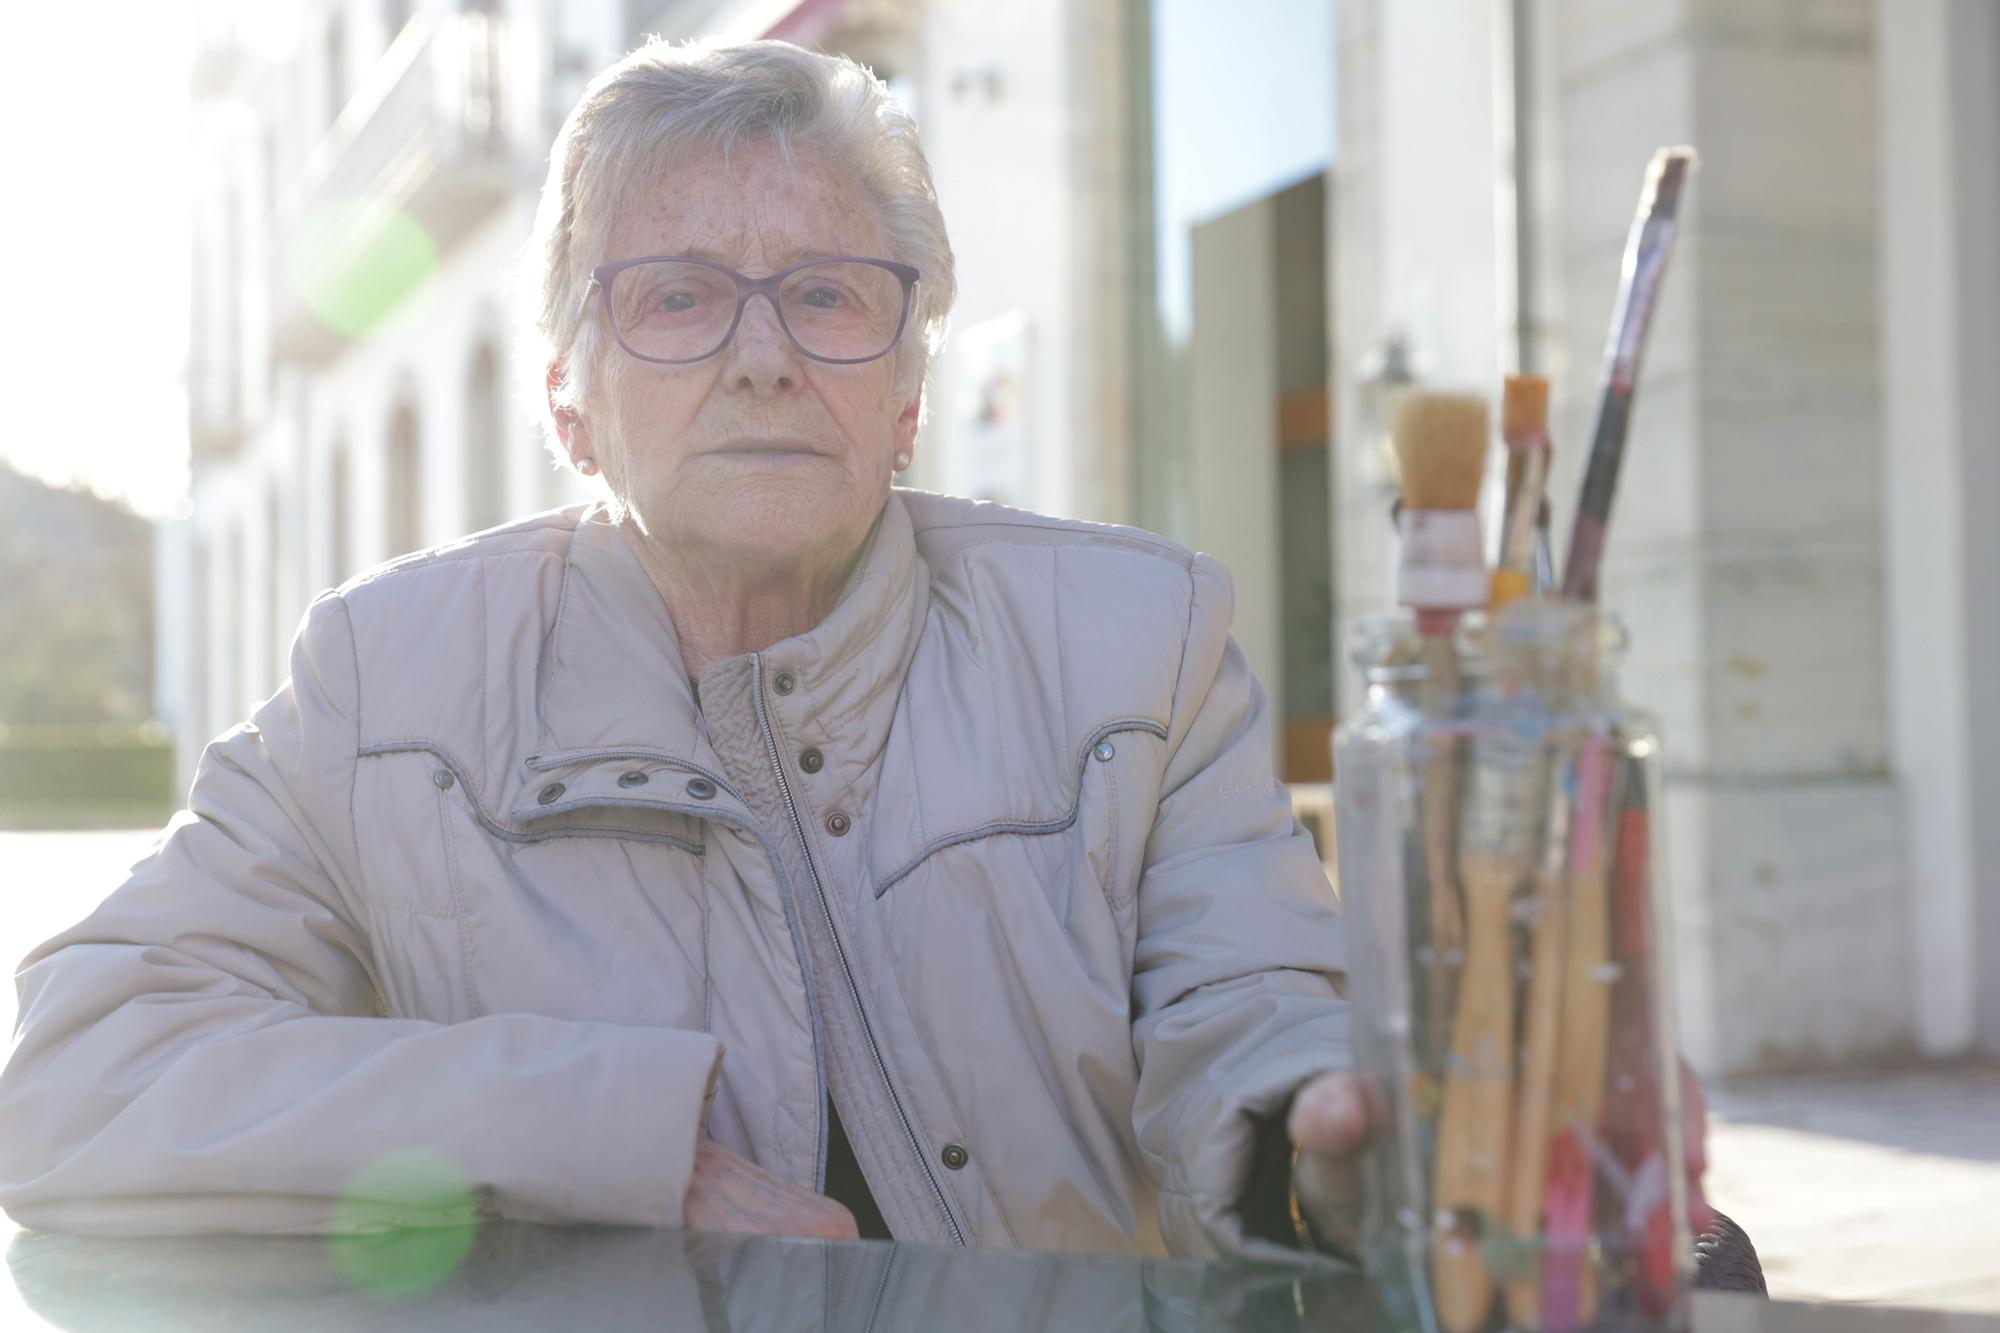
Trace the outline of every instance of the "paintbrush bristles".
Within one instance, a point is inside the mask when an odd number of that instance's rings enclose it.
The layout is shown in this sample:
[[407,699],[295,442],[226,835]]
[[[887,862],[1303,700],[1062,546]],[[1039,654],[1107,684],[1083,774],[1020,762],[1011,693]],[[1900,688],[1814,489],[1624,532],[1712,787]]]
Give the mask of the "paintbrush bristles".
[[1508,376],[1504,383],[1502,419],[1503,437],[1513,439],[1537,432],[1546,432],[1550,383],[1545,376]]
[[1409,394],[1400,405],[1394,426],[1394,444],[1400,468],[1404,507],[1419,510],[1473,510],[1477,507],[1489,442],[1489,409],[1484,399],[1473,395],[1419,392]]

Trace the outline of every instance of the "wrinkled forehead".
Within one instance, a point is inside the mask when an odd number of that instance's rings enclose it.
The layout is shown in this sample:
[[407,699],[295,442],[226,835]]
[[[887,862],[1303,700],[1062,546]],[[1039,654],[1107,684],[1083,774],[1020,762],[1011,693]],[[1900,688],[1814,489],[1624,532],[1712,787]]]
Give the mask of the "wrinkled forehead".
[[652,255],[685,255],[712,260],[753,274],[776,270],[803,259],[832,254],[887,258],[879,215],[862,180],[815,146],[794,142],[787,156],[767,141],[751,140],[722,149],[669,148],[657,153],[618,190],[605,261]]

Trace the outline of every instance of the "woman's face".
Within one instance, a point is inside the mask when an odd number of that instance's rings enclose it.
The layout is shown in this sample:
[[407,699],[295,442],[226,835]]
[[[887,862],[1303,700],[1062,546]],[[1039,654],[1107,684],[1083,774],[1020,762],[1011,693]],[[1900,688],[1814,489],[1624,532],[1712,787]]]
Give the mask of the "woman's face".
[[[730,342],[708,359],[677,366],[642,362],[626,354],[603,325],[603,371],[596,391],[568,432],[572,457],[595,456],[611,489],[629,505],[648,536],[694,559],[720,560],[738,574],[844,559],[859,543],[887,500],[895,456],[912,452],[922,390],[898,397],[893,390],[894,354],[856,365],[827,364],[803,356],[790,341],[768,299],[752,297]],[[650,193],[636,198],[616,221],[604,261],[651,256],[693,256],[760,278],[810,257],[836,255],[889,259],[877,215],[861,184],[813,149],[795,145],[790,166],[767,144],[738,145],[726,171],[719,158],[689,157],[670,164]],[[593,293],[590,318],[603,320],[601,300]]]

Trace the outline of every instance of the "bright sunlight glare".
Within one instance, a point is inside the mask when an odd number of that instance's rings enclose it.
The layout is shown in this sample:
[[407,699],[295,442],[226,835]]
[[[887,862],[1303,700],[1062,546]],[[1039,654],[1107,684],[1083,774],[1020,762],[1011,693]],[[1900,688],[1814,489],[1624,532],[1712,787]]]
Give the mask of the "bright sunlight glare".
[[187,414],[183,372],[188,331],[189,213],[188,87],[193,15],[185,4],[110,0],[96,5],[41,4],[25,12],[0,50],[0,112],[15,129],[3,152],[8,204],[0,212],[0,264],[9,317],[0,321],[0,348],[19,388],[9,430],[0,434],[0,462],[56,485],[82,485],[155,518],[173,512],[187,487]]

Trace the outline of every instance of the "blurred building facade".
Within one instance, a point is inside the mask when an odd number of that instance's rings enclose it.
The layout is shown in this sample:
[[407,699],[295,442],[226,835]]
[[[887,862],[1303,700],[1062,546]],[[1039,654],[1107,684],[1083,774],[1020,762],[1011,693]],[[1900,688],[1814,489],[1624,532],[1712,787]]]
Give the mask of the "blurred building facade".
[[2000,949],[2000,823],[2000,708],[1977,687],[2000,645],[2000,539],[1977,518],[1998,506],[2000,202],[1990,161],[2000,138],[2000,5],[1993,0],[1449,0],[1259,0],[1223,7],[1196,0],[502,0],[486,6],[308,0],[288,44],[210,32],[198,75],[192,517],[161,530],[161,710],[180,736],[182,767],[283,679],[288,639],[311,595],[380,560],[592,492],[548,465],[511,359],[512,278],[555,130],[589,77],[647,34],[783,37],[852,54],[880,72],[920,120],[957,254],[961,295],[907,483],[1159,530],[1225,559],[1237,581],[1236,635],[1273,699],[1273,741],[1304,812],[1324,807],[1327,730],[1354,693],[1340,628],[1385,605],[1393,553],[1382,442],[1385,398],[1401,380],[1480,388],[1521,367],[1557,384],[1557,532],[1575,493],[1622,245],[1645,159],[1660,143],[1692,142],[1703,155],[1649,354],[1605,594],[1633,630],[1628,691],[1663,716],[1683,1044],[1704,1072],[2000,1050],[2000,979],[1977,960]]
[[1577,491],[1619,261],[1644,161],[1659,144],[1692,143],[1702,153],[1649,351],[1607,562],[1605,596],[1633,633],[1627,693],[1659,712],[1665,736],[1669,860],[1683,1044],[1700,1070],[1726,1071],[2000,1051],[2000,974],[1981,962],[2000,948],[2000,836],[1989,814],[2000,798],[2000,711],[1980,682],[2000,648],[2000,546],[1983,520],[2000,501],[1994,366],[2000,366],[2000,6],[1989,0],[1678,0],[1644,3],[1407,4],[1346,0],[1339,5],[1340,132],[1333,224],[1338,404],[1333,526],[1340,623],[1383,601],[1390,550],[1368,388],[1353,359],[1392,336],[1407,344],[1422,380],[1482,386],[1516,364],[1551,374],[1556,386],[1557,532]]
[[[290,636],[311,596],[382,560],[595,492],[595,485],[547,463],[513,346],[517,267],[556,130],[590,77],[647,36],[785,37],[849,52],[875,68],[922,117],[938,173],[967,285],[955,322],[979,375],[954,377],[950,356],[933,370],[933,422],[907,480],[1070,512],[1117,512],[1123,501],[1102,457],[1069,449],[1071,440],[1125,438],[1123,379],[1093,364],[1125,347],[1126,279],[1095,260],[1130,247],[1093,233],[1116,222],[1142,162],[1088,135],[1072,111],[1084,99],[1109,118],[1122,113],[1123,90],[1094,78],[1122,58],[1121,5],[1035,0],[992,15],[982,6],[874,0],[806,4],[515,0],[487,5],[304,0],[294,28],[275,39],[239,19],[203,33],[196,77],[195,263],[189,379],[193,468],[192,516],[161,528],[162,711],[181,737],[181,771],[188,776],[205,740],[237,721],[284,678]],[[1110,217],[1069,203],[1082,194],[1108,206]],[[937,442],[955,434],[977,444],[955,454]],[[1088,69],[1045,57],[1077,51]]]

